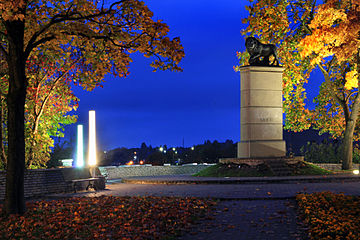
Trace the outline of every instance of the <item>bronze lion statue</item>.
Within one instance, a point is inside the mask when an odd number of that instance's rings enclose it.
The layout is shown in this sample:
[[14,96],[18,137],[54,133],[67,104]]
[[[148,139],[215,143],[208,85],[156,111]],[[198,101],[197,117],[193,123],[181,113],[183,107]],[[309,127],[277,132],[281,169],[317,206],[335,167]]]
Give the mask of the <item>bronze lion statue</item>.
[[[245,42],[246,49],[247,51],[250,55],[249,64],[251,65],[258,66],[279,66],[279,62],[277,54],[277,49],[275,45],[273,44],[262,44],[259,40],[254,37],[248,37]],[[269,58],[272,54],[274,57],[274,61],[270,64]],[[276,61],[276,65],[275,64]]]

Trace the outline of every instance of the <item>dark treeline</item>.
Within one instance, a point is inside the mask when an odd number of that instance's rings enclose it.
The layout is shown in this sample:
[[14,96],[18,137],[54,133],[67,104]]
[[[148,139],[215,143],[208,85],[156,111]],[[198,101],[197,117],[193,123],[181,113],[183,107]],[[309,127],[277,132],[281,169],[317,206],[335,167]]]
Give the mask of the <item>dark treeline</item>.
[[169,147],[165,145],[158,147],[147,146],[145,143],[142,143],[140,148],[118,148],[102,153],[99,159],[99,165],[123,165],[132,161],[136,164],[140,164],[141,160],[143,164],[162,165],[167,163],[173,165],[177,164],[196,163],[218,163],[219,158],[236,157],[236,145],[230,140],[225,141],[224,143],[220,143],[216,140],[212,142],[208,140],[202,144],[187,148],[181,147]]
[[[98,165],[102,166],[111,165],[123,165],[133,161],[134,164],[140,164],[140,160],[145,164],[162,165],[166,163],[171,164],[202,163],[217,163],[220,158],[233,158],[237,156],[237,144],[230,140],[221,143],[216,140],[212,142],[208,140],[201,144],[186,148],[182,147],[175,147],[175,151],[172,147],[166,145],[156,147],[148,146],[143,142],[139,148],[127,148],[123,147],[99,153],[98,160]],[[330,147],[337,145],[337,141],[330,138],[328,134],[319,135],[319,130],[310,129],[305,131],[296,133],[289,131],[284,131],[283,136],[286,143],[286,155],[307,156],[311,145],[317,145],[322,144]],[[47,164],[48,168],[59,166],[61,165],[60,159],[75,158],[76,146],[72,143],[58,141],[55,145],[51,154],[51,159]]]
[[[237,156],[237,144],[230,140],[221,143],[216,140],[212,142],[208,140],[203,143],[190,148],[177,147],[174,151],[172,147],[164,145],[162,151],[159,150],[160,147],[152,147],[142,143],[140,148],[117,148],[101,154],[99,158],[99,165],[123,165],[133,160],[136,165],[142,160],[145,164],[162,165],[165,163],[175,164],[198,163],[218,163],[219,158],[233,158]],[[325,141],[329,143],[333,142],[329,134],[320,135],[318,130],[311,129],[300,132],[283,131],[283,136],[286,143],[286,155],[295,155],[297,156],[304,155],[303,147],[310,143],[319,144]]]

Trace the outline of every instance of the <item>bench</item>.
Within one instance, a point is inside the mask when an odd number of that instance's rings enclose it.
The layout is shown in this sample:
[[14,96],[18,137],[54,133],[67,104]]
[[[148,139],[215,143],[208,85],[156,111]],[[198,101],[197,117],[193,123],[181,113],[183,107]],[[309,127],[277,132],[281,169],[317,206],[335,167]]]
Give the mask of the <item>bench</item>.
[[101,179],[98,177],[91,177],[93,178],[79,179],[74,179],[67,182],[71,183],[75,193],[76,193],[76,187],[78,183],[87,182],[88,182],[88,186],[87,184],[86,190],[89,190],[87,189],[92,188],[96,191],[97,191],[96,184],[95,186],[95,181]]

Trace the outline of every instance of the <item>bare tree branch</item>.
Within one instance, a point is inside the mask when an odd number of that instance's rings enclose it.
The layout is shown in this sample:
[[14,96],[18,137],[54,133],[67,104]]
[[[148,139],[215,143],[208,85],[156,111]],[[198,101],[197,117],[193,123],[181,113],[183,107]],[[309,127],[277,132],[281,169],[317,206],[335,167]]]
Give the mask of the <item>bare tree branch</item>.
[[67,21],[89,20],[93,18],[103,16],[112,12],[113,10],[112,8],[116,5],[124,2],[128,0],[122,0],[114,2],[110,6],[110,8],[105,11],[103,9],[97,13],[86,15],[83,16],[80,12],[74,11],[76,12],[70,12],[70,10],[73,6],[72,4],[65,12],[65,14],[58,14],[51,18],[50,22],[41,27],[38,31],[33,34],[28,43],[25,49],[25,56],[28,57],[33,48],[34,48],[40,44],[44,43],[53,39],[49,37],[45,37],[39,40],[37,40],[39,36],[46,32],[50,27],[56,24]]

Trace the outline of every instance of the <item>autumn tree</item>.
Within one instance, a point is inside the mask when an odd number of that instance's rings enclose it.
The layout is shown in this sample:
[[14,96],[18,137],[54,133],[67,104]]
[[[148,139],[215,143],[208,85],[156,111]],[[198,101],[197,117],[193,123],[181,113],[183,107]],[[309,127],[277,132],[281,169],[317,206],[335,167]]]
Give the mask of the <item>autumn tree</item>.
[[[25,107],[25,146],[26,168],[34,168],[45,167],[46,163],[50,158],[50,152],[54,142],[53,137],[59,137],[63,136],[63,126],[76,122],[76,116],[67,115],[69,112],[77,108],[77,99],[74,95],[71,89],[71,83],[77,78],[76,74],[79,69],[76,65],[76,60],[66,59],[67,60],[58,59],[54,56],[48,54],[39,56],[36,58],[30,58],[27,62],[26,74],[29,82],[27,89],[27,93]],[[0,81],[0,86],[2,99],[1,103],[1,129],[0,133],[7,131],[6,115],[2,113],[6,110],[6,97],[8,86],[8,80],[6,74]],[[0,168],[6,168],[6,154],[7,139],[5,134],[0,134],[1,153],[0,164]]]
[[90,85],[95,85],[103,81],[104,75],[110,72],[119,77],[125,77],[128,73],[128,66],[131,61],[130,54],[137,51],[148,57],[156,58],[151,65],[155,69],[167,70],[165,69],[181,70],[178,64],[184,54],[179,38],[170,39],[167,35],[169,29],[167,25],[160,20],[154,21],[152,12],[147,8],[143,2],[136,0],[123,0],[117,1],[105,8],[105,1],[77,0],[68,0],[62,1],[18,0],[10,1],[0,0],[1,19],[0,32],[0,51],[9,81],[9,88],[7,96],[8,124],[8,147],[5,202],[4,207],[6,213],[25,213],[24,186],[25,152],[24,118],[26,93],[29,82],[26,72],[28,58],[35,58],[43,53],[55,55],[62,59],[68,59],[72,53],[77,53],[74,57],[81,58],[82,71],[79,72],[79,80]]
[[[345,86],[346,82],[345,77],[350,71],[350,65],[349,61],[340,61],[333,55],[307,54],[306,57],[303,52],[305,48],[300,43],[313,33],[313,22],[318,15],[321,8],[317,7],[316,0],[308,1],[291,1],[277,0],[269,1],[261,0],[255,2],[248,7],[249,13],[249,17],[243,20],[249,24],[243,33],[247,35],[258,35],[263,41],[276,43],[279,47],[278,52],[280,60],[284,67],[283,83],[284,111],[286,116],[285,125],[285,129],[291,129],[295,131],[301,131],[312,126],[324,132],[330,132],[334,138],[343,137],[344,149],[351,149],[351,153],[348,151],[344,151],[342,162],[343,162],[343,169],[347,169],[351,168],[352,156],[352,139],[349,143],[346,133],[349,129],[345,122],[346,110],[353,108],[352,104],[355,96],[354,93],[349,93]],[[321,85],[319,93],[315,99],[316,109],[309,109],[305,104],[306,98],[306,91],[305,86],[309,79],[311,73],[316,68],[320,68],[325,80]],[[238,53],[241,65],[246,64],[246,52]],[[339,97],[343,97],[345,104],[341,104],[335,100],[334,94]],[[353,138],[358,140],[359,136],[355,134]],[[321,49],[321,45],[316,45],[316,49]],[[313,79],[313,81],[322,81],[319,79]],[[238,70],[239,66],[234,69]]]
[[60,59],[50,54],[44,54],[28,60],[27,67],[27,73],[29,84],[27,92],[25,111],[25,124],[26,168],[35,168],[44,167],[50,158],[50,149],[53,145],[54,141],[52,137],[63,137],[63,126],[76,122],[76,116],[68,115],[69,112],[77,109],[77,99],[74,95],[71,89],[72,80],[77,79],[76,73],[79,68],[75,67],[78,59]]
[[[316,15],[309,25],[310,30],[310,34],[300,41],[299,45],[302,57],[312,58],[312,63],[320,68],[325,78],[325,83],[321,87],[319,96],[317,100],[321,108],[317,108],[317,115],[315,115],[315,120],[325,126],[334,134],[343,135],[343,150],[344,154],[342,164],[343,169],[352,169],[353,144],[354,138],[359,139],[358,133],[354,136],[356,127],[359,129],[358,119],[360,107],[360,93],[359,95],[360,69],[360,0],[347,0],[343,1],[335,0],[329,0],[319,6]],[[333,125],[323,120],[326,119],[332,119],[336,121]],[[323,96],[328,96],[325,100]]]

